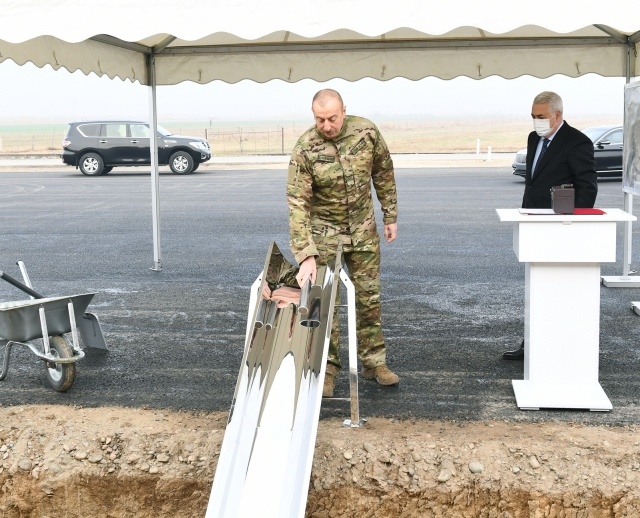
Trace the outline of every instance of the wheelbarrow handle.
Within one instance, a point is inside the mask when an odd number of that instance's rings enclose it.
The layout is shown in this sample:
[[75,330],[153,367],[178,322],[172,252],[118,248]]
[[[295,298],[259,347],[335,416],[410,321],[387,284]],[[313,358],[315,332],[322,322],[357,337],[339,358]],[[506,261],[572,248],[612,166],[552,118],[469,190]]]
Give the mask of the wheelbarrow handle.
[[33,297],[37,299],[45,298],[45,297],[27,286],[19,281],[0,270],[0,278],[11,284],[21,290]]

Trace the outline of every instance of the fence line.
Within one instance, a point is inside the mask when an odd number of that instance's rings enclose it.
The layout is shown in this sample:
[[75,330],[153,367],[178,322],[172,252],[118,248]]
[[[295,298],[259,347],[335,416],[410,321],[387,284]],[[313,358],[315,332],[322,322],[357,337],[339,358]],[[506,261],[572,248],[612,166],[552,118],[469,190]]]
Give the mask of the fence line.
[[283,127],[274,130],[258,131],[247,129],[241,127],[234,131],[228,131],[216,130],[209,128],[205,128],[205,137],[210,144],[213,155],[261,155],[284,154],[289,151],[291,147],[285,148],[285,131]]
[[[499,124],[490,126],[467,124],[445,124],[438,121],[427,122],[409,121],[380,121],[379,127],[392,153],[477,153],[477,143],[480,138],[484,147],[491,145],[493,152],[515,152],[524,146],[530,129],[530,121]],[[178,135],[191,135],[207,139],[215,156],[257,155],[289,155],[301,134],[311,125],[296,123],[279,125],[233,126],[226,124],[208,126],[196,122],[168,124],[163,126]],[[61,153],[66,125],[35,126],[0,126],[0,154],[43,154],[56,155]]]
[[23,132],[0,132],[0,153],[3,154],[44,153],[60,153],[62,149],[62,139],[64,135],[57,132],[31,132],[27,133]]
[[[293,136],[293,133],[286,132],[284,127],[256,130],[249,128],[240,127],[234,130],[206,128],[202,129],[188,128],[180,128],[173,130],[177,135],[186,135],[199,136],[208,140],[214,155],[266,155],[289,154],[299,135]],[[61,154],[64,132],[43,132],[0,132],[0,154],[25,154],[30,153],[49,154]]]

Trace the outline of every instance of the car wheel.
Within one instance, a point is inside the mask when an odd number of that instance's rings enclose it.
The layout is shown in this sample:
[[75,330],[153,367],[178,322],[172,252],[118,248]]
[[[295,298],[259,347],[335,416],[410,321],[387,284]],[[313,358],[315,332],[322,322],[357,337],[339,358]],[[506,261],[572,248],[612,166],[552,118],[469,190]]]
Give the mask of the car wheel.
[[190,174],[194,169],[194,161],[190,154],[186,152],[182,151],[178,151],[171,156],[169,161],[169,165],[171,169],[174,174]]
[[85,175],[91,176],[95,176],[103,174],[104,170],[104,161],[98,154],[94,153],[87,153],[81,157],[79,165],[81,172]]
[[111,166],[106,166],[108,167],[104,167],[103,170],[102,175],[107,174],[112,171],[113,167]]

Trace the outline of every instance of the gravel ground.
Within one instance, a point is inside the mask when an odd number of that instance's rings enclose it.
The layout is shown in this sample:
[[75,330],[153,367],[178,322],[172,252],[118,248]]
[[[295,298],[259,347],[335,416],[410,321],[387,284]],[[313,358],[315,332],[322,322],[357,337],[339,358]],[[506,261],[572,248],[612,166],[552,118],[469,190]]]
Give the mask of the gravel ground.
[[[76,382],[70,391],[60,395],[47,387],[42,366],[28,350],[15,348],[1,395],[0,453],[4,456],[0,476],[5,498],[0,508],[7,516],[60,516],[60,508],[28,507],[57,501],[46,488],[63,497],[67,516],[142,516],[196,516],[206,503],[242,351],[249,287],[256,278],[272,239],[286,251],[285,169],[276,165],[247,169],[240,165],[216,165],[184,178],[161,172],[162,272],[153,271],[149,176],[142,171],[115,171],[105,177],[87,178],[70,169],[28,168],[0,173],[0,269],[19,278],[15,260],[25,260],[35,288],[48,296],[97,291],[91,310],[99,316],[110,351],[91,350],[79,364]],[[510,380],[522,378],[522,363],[500,361],[501,352],[519,344],[523,327],[524,269],[512,253],[510,226],[500,223],[494,209],[519,206],[523,185],[506,164],[493,166],[476,167],[417,166],[399,168],[400,216],[398,242],[383,248],[383,325],[389,349],[389,364],[403,378],[399,387],[387,390],[365,381],[360,384],[361,414],[370,421],[363,430],[343,430],[338,423],[349,414],[345,402],[323,402],[308,510],[310,517],[343,516],[337,504],[362,505],[370,514],[343,510],[353,516],[636,516],[637,426],[640,421],[636,316],[629,303],[640,298],[636,289],[602,288],[600,380],[614,407],[613,412],[555,411],[523,412],[516,407]],[[597,206],[622,208],[621,182],[602,182]],[[80,514],[69,514],[81,500],[93,501],[93,494],[119,494],[119,510],[100,511],[100,496]],[[150,502],[165,490],[185,506],[183,515],[160,498],[157,508]],[[6,283],[0,285],[1,300],[20,300],[21,293]],[[623,270],[620,262],[602,265],[603,275],[618,275]],[[337,395],[348,395],[347,376],[338,378]],[[622,256],[622,231],[619,227],[618,258]]]

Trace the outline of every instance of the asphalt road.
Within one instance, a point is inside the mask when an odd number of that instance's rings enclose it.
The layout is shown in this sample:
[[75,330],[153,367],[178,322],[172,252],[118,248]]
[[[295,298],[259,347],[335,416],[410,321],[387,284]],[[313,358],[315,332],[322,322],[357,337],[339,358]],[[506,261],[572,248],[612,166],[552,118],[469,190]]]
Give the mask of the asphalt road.
[[[151,271],[153,264],[150,178],[141,171],[115,171],[105,177],[85,177],[72,170],[0,173],[0,269],[20,279],[16,260],[25,261],[35,289],[48,296],[98,292],[89,310],[98,314],[110,351],[88,350],[87,357],[79,362],[76,382],[70,391],[60,395],[47,386],[42,365],[27,348],[13,348],[8,378],[0,384],[0,405],[36,404],[107,405],[216,411],[229,410],[242,355],[250,287],[261,268],[271,240],[288,252],[288,226],[284,193],[285,169],[232,170],[220,168],[183,177],[161,172],[162,272]],[[602,288],[600,380],[615,409],[608,414],[583,411],[520,411],[516,406],[510,380],[523,378],[523,363],[501,361],[500,353],[519,344],[523,331],[524,268],[513,255],[511,224],[500,223],[494,209],[519,206],[524,181],[511,175],[509,168],[426,168],[397,170],[400,204],[399,239],[383,248],[383,324],[389,352],[388,363],[403,379],[397,388],[386,389],[364,380],[360,382],[361,416],[440,419],[494,419],[622,424],[640,422],[639,342],[640,318],[631,311],[629,302],[640,299],[637,289]],[[623,196],[620,182],[602,182],[597,206],[622,208]],[[349,417],[346,402],[324,401],[321,416]],[[622,228],[619,224],[618,263],[603,264],[603,275],[622,274]],[[1,281],[0,301],[23,300],[23,293]],[[336,395],[348,396],[347,375],[339,377]],[[639,243],[636,224],[633,242]],[[640,259],[635,245],[634,264]]]

